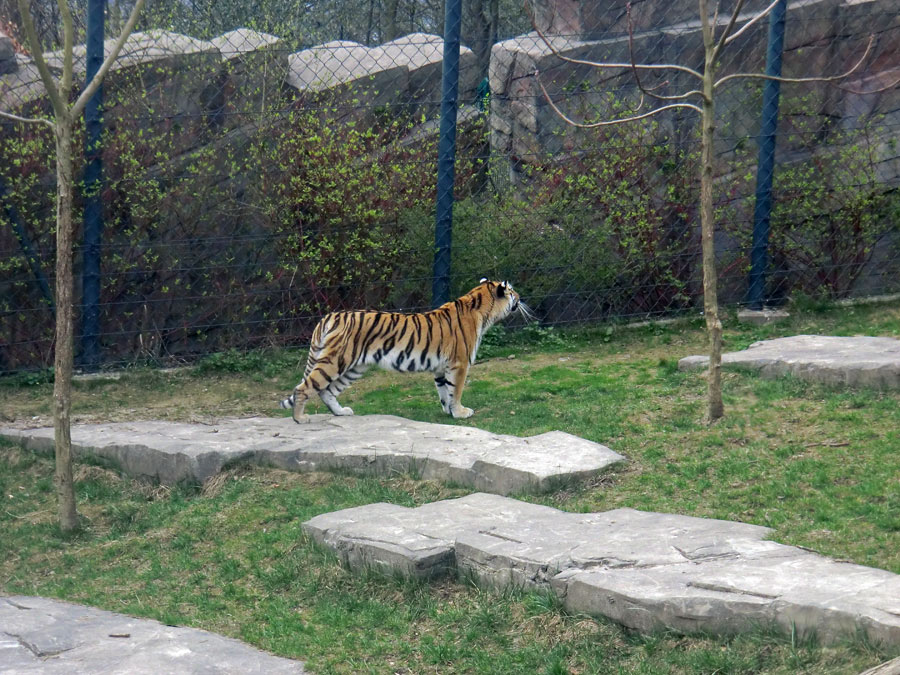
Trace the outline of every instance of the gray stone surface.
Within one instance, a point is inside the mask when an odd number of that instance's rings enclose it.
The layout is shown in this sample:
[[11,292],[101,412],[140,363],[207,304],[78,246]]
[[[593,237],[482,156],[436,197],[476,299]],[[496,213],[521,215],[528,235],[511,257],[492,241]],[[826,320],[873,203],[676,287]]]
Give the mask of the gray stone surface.
[[11,73],[17,70],[18,66],[16,55],[13,43],[11,39],[0,31],[0,75]]
[[[331,95],[335,104],[343,100],[353,101],[361,97],[368,101],[368,105],[405,104],[430,116],[438,111],[440,102],[443,53],[443,39],[439,36],[422,33],[413,33],[376,47],[367,47],[356,42],[336,40],[289,55],[286,82],[299,91]],[[463,46],[460,52],[460,69],[459,97],[461,101],[470,101],[479,82],[475,56],[471,49]]]
[[867,670],[859,675],[900,675],[900,657],[898,657],[889,661]]
[[[146,32],[135,32],[125,42],[115,62],[111,67],[110,72],[147,63],[153,63],[166,59],[194,54],[215,53],[218,57],[218,51],[212,43],[170,31],[153,30]],[[86,67],[86,46],[78,43],[73,50],[73,68],[76,74],[84,75]],[[60,72],[63,64],[62,51],[43,54],[48,66]],[[104,40],[104,55],[109,55],[116,41],[115,39]]]
[[281,38],[269,34],[245,28],[239,28],[225,33],[209,41],[221,54],[223,60],[229,60],[262,50],[267,50],[274,47],[281,47]]
[[769,528],[741,523],[637,511],[626,508],[600,513],[576,514],[487,494],[474,494],[459,499],[437,502],[414,508],[379,503],[318,516],[303,524],[305,532],[336,551],[352,569],[372,568],[429,578],[456,571],[494,589],[510,586],[553,589],[570,611],[608,617],[640,631],[670,630],[730,634],[769,624],[788,634],[815,635],[826,644],[861,632],[873,641],[900,646],[900,576],[882,570],[831,560],[808,550],[765,541]]
[[[606,447],[557,430],[527,438],[499,435],[471,427],[423,423],[385,415],[337,417],[329,415],[313,415],[309,424],[298,425],[288,418],[224,419],[212,425],[156,421],[72,426],[72,442],[77,456],[86,453],[112,460],[128,474],[171,484],[185,479],[203,481],[221,470],[228,463],[238,461],[256,462],[294,471],[309,471],[338,468],[364,474],[383,476],[411,472],[424,478],[446,481],[500,494],[551,489],[562,480],[587,478],[624,459]],[[0,436],[15,440],[35,451],[51,452],[53,448],[53,429],[0,429]]]
[[[733,365],[758,370],[763,377],[776,377],[789,374],[805,380],[822,383],[888,389],[900,389],[900,340],[886,337],[843,337],[808,335],[800,335],[752,343],[745,351],[725,353],[722,357],[723,366]],[[679,370],[693,370],[707,367],[709,356],[697,355],[679,359]]]
[[28,58],[17,55],[16,60],[16,68],[0,76],[0,110],[9,111],[21,111],[25,106],[41,99],[46,93],[38,71],[36,65]]
[[155,621],[37,597],[0,597],[0,674],[33,673],[76,675],[97,673],[139,675],[156,675],[162,673],[281,674],[305,672],[302,663],[268,654],[235,640],[197,629],[167,626]]
[[740,322],[759,326],[782,321],[790,318],[790,313],[784,310],[766,308],[761,310],[743,309],[738,312],[737,317]]

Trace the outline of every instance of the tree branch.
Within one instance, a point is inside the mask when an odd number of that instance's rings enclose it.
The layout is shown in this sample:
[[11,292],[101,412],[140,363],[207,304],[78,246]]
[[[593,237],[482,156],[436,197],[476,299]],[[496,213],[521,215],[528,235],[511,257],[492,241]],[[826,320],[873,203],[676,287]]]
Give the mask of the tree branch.
[[48,125],[52,128],[56,128],[54,122],[50,120],[42,118],[28,118],[19,116],[8,112],[0,111],[0,117],[8,119],[12,121],[33,124],[43,123]]
[[900,77],[899,77],[887,85],[876,89],[863,91],[864,90],[858,90],[847,86],[835,85],[838,89],[857,95],[863,96],[883,92],[889,89],[891,89],[900,84]]
[[28,43],[31,49],[33,58],[56,116],[59,117],[65,114],[65,105],[48,66],[43,57],[43,51],[30,12],[28,0],[18,0],[18,7]]
[[[72,106],[73,117],[79,115],[98,88],[109,70],[117,58],[122,48],[133,30],[145,0],[137,0],[128,19],[110,53],[104,60],[100,68]],[[26,0],[18,0],[22,3]]]
[[725,76],[719,79],[713,86],[716,88],[720,85],[732,79],[745,78],[750,78],[770,80],[786,83],[829,82],[840,80],[846,78],[860,68],[867,58],[871,50],[874,40],[874,36],[870,36],[865,52],[856,64],[850,69],[844,73],[838,75],[827,77],[792,78],[753,73],[738,73]]
[[[745,0],[738,0],[732,13],[728,23],[713,51],[712,62],[716,61],[725,45],[728,37],[733,29]],[[715,28],[718,17],[718,3],[717,3],[715,20],[712,29],[714,37]]]
[[590,129],[630,122],[650,117],[666,110],[678,108],[688,108],[696,111],[702,113],[702,109],[693,104],[687,103],[679,103],[666,105],[652,110],[644,114],[593,123],[580,123],[573,120],[566,115],[553,101],[540,79],[538,71],[535,71],[534,75],[544,95],[545,99],[557,115],[570,125],[579,128]]
[[[634,34],[633,30],[634,26],[631,10],[631,2],[626,3],[626,11],[628,23],[629,47],[629,54],[631,61],[631,65],[636,83],[641,92],[658,100],[679,100],[688,98],[694,95],[703,95],[699,90],[692,90],[682,94],[676,95],[664,95],[656,94],[651,90],[646,89],[640,79],[637,64],[634,57],[634,43],[633,38]],[[653,89],[663,86],[669,82],[667,80]]]
[[757,22],[768,15],[781,0],[773,0],[773,2],[764,10],[749,21],[736,32],[732,35],[728,36],[725,42],[725,46],[736,39]]
[[72,88],[73,76],[73,56],[74,32],[72,15],[68,4],[68,0],[56,0],[63,26],[64,43],[63,50],[63,69],[62,78],[60,84],[60,96],[65,103],[67,103]]
[[[545,44],[551,51],[556,56],[562,60],[570,63],[598,68],[614,68],[631,69],[633,65],[629,63],[601,62],[596,62],[568,57],[562,54],[536,26],[532,26]],[[674,70],[687,73],[701,80],[702,76],[699,72],[687,67],[674,64],[636,64],[633,68],[645,70]]]

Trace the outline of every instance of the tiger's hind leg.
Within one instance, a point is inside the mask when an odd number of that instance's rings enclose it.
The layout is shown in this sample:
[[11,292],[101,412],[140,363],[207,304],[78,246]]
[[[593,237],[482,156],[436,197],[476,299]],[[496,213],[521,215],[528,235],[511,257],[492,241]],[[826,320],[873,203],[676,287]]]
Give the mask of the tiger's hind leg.
[[[311,367],[301,383],[296,386],[291,396],[280,403],[282,408],[292,408],[294,421],[298,423],[305,423],[309,421],[308,415],[303,413],[309,398],[316,392],[334,415],[345,415],[352,414],[352,410],[341,408],[330,388],[338,386],[343,377],[335,375],[335,369],[328,361],[317,363]],[[337,391],[341,391],[346,387],[342,387]]]
[[339,416],[354,415],[353,410],[349,407],[342,407],[336,398],[347,388],[364,374],[366,368],[357,366],[340,375],[329,384],[327,388],[319,392],[320,397],[333,414]]
[[296,386],[292,394],[287,398],[281,401],[280,406],[286,409],[292,409],[292,417],[297,424],[309,422],[309,416],[304,413],[306,404],[313,390],[310,381],[310,377],[305,377],[303,381]]

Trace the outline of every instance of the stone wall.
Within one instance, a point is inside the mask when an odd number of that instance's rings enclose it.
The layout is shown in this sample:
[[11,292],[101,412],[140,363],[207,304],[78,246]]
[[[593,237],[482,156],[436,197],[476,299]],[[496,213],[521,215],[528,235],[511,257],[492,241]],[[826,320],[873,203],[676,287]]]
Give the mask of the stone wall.
[[[546,35],[557,35],[579,40],[596,40],[628,33],[629,21],[627,7],[629,0],[533,0],[529,3],[532,9],[536,28]],[[639,0],[631,2],[631,24],[636,32],[697,21],[698,0]],[[763,9],[770,3],[765,0],[747,0],[744,4],[745,11],[750,12]]]
[[[826,134],[826,121],[831,128],[846,130],[858,126],[863,119],[880,115],[884,135],[870,140],[875,145],[880,174],[887,185],[900,185],[900,161],[893,138],[900,123],[900,86],[864,96],[856,93],[884,88],[900,76],[900,19],[895,0],[804,0],[789,4],[786,32],[783,75],[793,77],[836,74],[850,69],[864,52],[870,35],[874,35],[874,48],[865,65],[838,87],[824,83],[782,86],[782,97],[805,96],[813,107],[803,111]],[[605,119],[621,114],[621,104],[635,104],[641,98],[630,69],[600,69],[563,62],[535,32],[496,44],[491,57],[490,81],[493,98],[491,125],[492,150],[495,154],[532,162],[584,148],[590,144],[590,135],[567,125],[549,106],[539,86],[538,76],[554,102],[574,119]],[[674,63],[702,70],[702,41],[699,24],[688,0],[675,3],[649,0],[640,4],[639,28],[660,23],[661,14],[673,21],[669,25],[634,34],[635,61],[646,63]],[[572,33],[549,36],[553,48],[567,57],[590,61],[630,63],[629,39],[621,20],[608,13],[608,21],[591,23],[585,18],[596,4],[558,1],[546,7],[578,7],[581,15],[562,28]],[[720,90],[717,100],[719,124],[718,157],[728,160],[736,138],[756,135],[759,124],[759,96],[740,80]],[[767,24],[764,19],[728,47],[722,58],[721,73],[764,72]],[[657,137],[679,140],[695,132],[696,115],[687,111],[660,115]],[[669,81],[661,93],[673,94],[696,88],[697,83],[689,76],[672,70],[662,76],[644,75],[644,85],[653,86]],[[779,140],[779,161],[796,161],[806,153],[806,144],[792,144],[786,133]],[[748,12],[741,17],[744,22],[753,15]],[[544,28],[558,28],[551,21]],[[783,118],[781,131],[788,130]]]
[[16,71],[18,66],[16,59],[13,41],[7,36],[0,31],[0,76]]

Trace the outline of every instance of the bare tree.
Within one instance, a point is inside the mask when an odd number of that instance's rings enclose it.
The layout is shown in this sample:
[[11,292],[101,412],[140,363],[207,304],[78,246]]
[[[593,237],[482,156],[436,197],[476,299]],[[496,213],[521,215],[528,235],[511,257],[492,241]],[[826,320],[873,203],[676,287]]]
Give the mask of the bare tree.
[[[700,204],[704,311],[710,347],[708,378],[708,401],[707,420],[711,423],[724,415],[721,383],[722,324],[719,316],[714,242],[713,151],[715,128],[715,94],[722,85],[735,80],[752,78],[791,83],[836,81],[845,78],[857,70],[869,55],[873,42],[871,37],[862,58],[849,70],[837,76],[798,78],[775,77],[757,73],[736,73],[717,78],[719,59],[725,47],[770,13],[780,0],[775,0],[764,9],[748,19],[740,29],[735,31],[745,0],[738,0],[724,28],[718,36],[718,1],[711,18],[708,0],[698,0],[704,51],[704,66],[702,72],[678,64],[637,64],[634,53],[633,30],[629,5],[630,63],[597,62],[567,57],[535,25],[535,29],[548,48],[560,59],[573,64],[601,69],[631,69],[642,96],[637,111],[627,116],[593,123],[580,123],[566,115],[554,102],[541,81],[537,71],[535,75],[545,98],[554,111],[568,124],[580,128],[594,128],[626,123],[650,117],[665,111],[681,108],[699,112],[701,125]],[[644,86],[640,75],[649,71],[676,72],[688,75],[697,81],[697,88],[673,95],[655,93],[667,82],[650,89]],[[646,99],[655,99],[659,104],[646,112],[640,112]]]
[[43,55],[41,42],[29,12],[27,0],[18,0],[20,17],[27,41],[53,110],[53,119],[24,117],[0,111],[0,116],[14,121],[49,125],[54,131],[56,152],[57,214],[56,302],[54,416],[56,471],[55,476],[60,526],[65,533],[78,527],[73,483],[70,421],[73,360],[73,241],[74,237],[73,214],[74,179],[73,164],[73,135],[75,123],[113,64],[134,27],[144,2],[137,0],[126,24],[96,74],[75,100],[69,103],[73,85],[73,55],[74,30],[71,9],[65,0],[57,0],[63,27],[63,70],[58,84],[54,79]]

